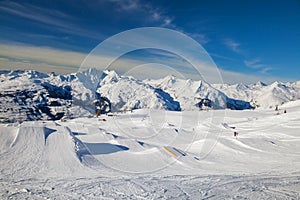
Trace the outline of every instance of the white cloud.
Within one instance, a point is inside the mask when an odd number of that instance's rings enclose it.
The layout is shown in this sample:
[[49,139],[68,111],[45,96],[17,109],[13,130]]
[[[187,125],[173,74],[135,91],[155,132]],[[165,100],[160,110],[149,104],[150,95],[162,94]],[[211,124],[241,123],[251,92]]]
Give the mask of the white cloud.
[[248,60],[244,60],[244,64],[248,67],[255,69],[257,69],[265,67],[265,66],[266,65],[262,64],[261,63],[262,60],[259,58],[253,58],[255,59]]
[[261,81],[265,83],[270,83],[276,81],[282,81],[284,82],[289,81],[291,80],[280,77],[272,76],[264,74],[260,75],[252,75],[246,74],[230,71],[220,69],[220,72],[222,76],[224,84],[225,83],[233,84],[238,83],[244,83],[248,84],[251,83],[255,83],[259,81]]
[[[197,70],[191,66],[178,65],[178,60],[175,55],[173,57],[167,52],[160,52],[167,55],[162,58],[166,61],[163,65],[159,60],[142,60],[126,58],[120,59],[113,63],[112,64],[109,69],[113,69],[122,74],[131,74],[139,77],[136,78],[145,78],[148,76],[151,78],[161,78],[166,75],[171,74],[177,75],[178,77],[199,80],[201,76],[206,81],[210,83],[236,83],[240,82],[247,83],[253,83],[257,81],[270,82],[277,80],[288,81],[279,77],[269,76],[266,74],[262,74],[261,76],[251,75],[219,69],[208,63],[197,63]],[[45,47],[40,47],[21,45],[14,45],[0,44],[0,69],[33,69],[39,71],[48,73],[53,71],[59,74],[64,74],[78,71],[81,64],[86,65],[81,70],[90,67],[101,69],[105,69],[102,63],[106,63],[113,58],[108,55],[97,56],[93,54],[89,55],[88,60],[85,60],[87,54],[77,52],[67,51]],[[266,73],[270,69],[265,69]]]
[[268,74],[268,72],[274,70],[274,68],[270,67],[265,67],[263,68],[262,68],[260,72],[263,74]]
[[[90,55],[83,53],[63,50],[46,47],[29,46],[24,44],[0,44],[0,69],[4,70],[21,69],[33,69],[39,71],[48,73],[53,71],[59,74],[73,73],[79,70],[83,70],[90,67],[104,70],[107,67],[102,65],[102,63],[107,63],[108,60],[113,60],[113,58],[108,55]],[[139,65],[142,63],[136,60],[127,59],[123,59],[118,62],[119,67],[125,72],[129,67]],[[81,64],[86,65],[80,68]],[[88,61],[84,59],[88,56]]]
[[194,39],[198,42],[203,45],[209,42],[210,41],[208,37],[207,36],[207,35],[199,33],[190,33],[186,32],[185,34],[186,34]]
[[109,0],[112,2],[118,5],[119,7],[118,9],[121,11],[133,11],[141,8],[141,5],[138,0]]
[[[0,65],[0,69],[33,69],[44,72],[49,72],[54,71],[57,73],[67,73],[76,72],[79,68],[88,54],[78,52],[68,51],[46,47],[40,47],[24,45],[15,45],[0,44],[0,56],[2,59]],[[111,60],[110,56],[100,56],[90,55],[89,62],[85,62],[88,66],[86,67],[93,67],[97,68],[102,67],[101,64],[106,62],[106,60]],[[133,65],[135,61],[128,60],[124,60],[120,64],[124,66]]]
[[9,61],[9,59],[2,57],[0,57],[0,61]]
[[244,64],[248,67],[250,67],[250,68],[259,70],[260,73],[264,74],[268,74],[269,71],[274,70],[274,68],[269,66],[270,65],[263,64],[261,59],[259,58],[253,58],[255,59],[248,60],[244,60]]
[[48,63],[53,65],[70,66],[78,66],[82,61],[85,57],[85,54],[80,53],[76,52],[60,50],[59,49],[55,49],[48,47],[40,47],[34,46],[20,45],[16,45],[0,44],[0,56],[3,57],[12,59],[16,59],[21,60],[21,59],[33,62],[41,62]]
[[163,27],[168,26],[172,23],[172,20],[169,18],[165,18],[163,21],[162,27],[163,25]]
[[66,74],[76,72],[78,68],[74,67],[73,68],[71,67],[54,65],[46,63],[40,62],[39,63],[31,62],[26,63],[18,61],[10,60],[8,58],[8,60],[0,62],[0,70],[34,70],[46,73],[54,72],[58,74]]
[[237,61],[237,60],[231,57],[221,55],[217,53],[209,53],[210,56],[219,58],[231,61]]
[[156,7],[151,4],[144,1],[142,2],[139,0],[110,0],[110,2],[111,2],[118,6],[117,10],[124,12],[135,14],[137,13],[135,12],[140,12],[144,14],[143,18],[144,18],[145,21],[155,22],[159,22],[161,24],[158,26],[164,27],[175,28],[176,26],[173,21],[174,17],[166,15],[160,7]]
[[71,22],[78,20],[71,16],[57,10],[50,9],[46,9],[41,7],[34,6],[30,4],[26,3],[20,3],[9,1],[0,2],[0,12],[4,12],[21,17],[39,22],[45,25],[48,29],[50,24],[52,30],[54,28],[64,33],[72,34],[82,36],[88,37],[89,38],[102,39],[105,35],[91,31],[82,28]]
[[161,14],[158,12],[154,11],[152,14],[153,21],[154,19],[156,21],[161,19]]
[[235,42],[233,39],[228,38],[224,40],[224,44],[231,50],[237,53],[241,53],[240,47],[240,43]]
[[[243,61],[245,65],[246,66],[252,69],[256,69],[259,73],[267,75],[269,71],[274,70],[274,68],[269,66],[269,65],[264,64],[260,58],[255,58],[251,59],[247,59]],[[240,45],[241,47],[240,43],[235,42],[233,39],[228,38],[224,40],[224,44],[230,49],[236,53],[241,55],[244,57],[246,57],[244,52],[241,50]]]

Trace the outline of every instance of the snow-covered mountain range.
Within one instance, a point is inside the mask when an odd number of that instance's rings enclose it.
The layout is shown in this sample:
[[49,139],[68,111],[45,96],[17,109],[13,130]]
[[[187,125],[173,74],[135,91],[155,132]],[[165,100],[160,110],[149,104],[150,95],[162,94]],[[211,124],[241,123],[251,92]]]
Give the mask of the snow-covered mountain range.
[[281,83],[277,81],[273,83],[268,85],[264,83],[260,82],[253,84],[248,85],[244,84],[236,84],[232,85],[224,84],[213,84],[213,87],[223,92],[228,96],[232,98],[239,99],[250,102],[256,108],[274,108],[275,106],[279,106],[287,102],[296,100],[300,98],[300,81],[294,82]]
[[138,80],[132,77],[124,76],[119,76],[115,71],[101,71],[94,69],[90,69],[84,72],[79,72],[67,75],[44,74],[36,71],[0,71],[0,121],[5,122],[11,122],[27,120],[32,120],[49,119],[53,120],[60,119],[65,116],[70,118],[74,117],[91,115],[94,112],[95,106],[93,102],[101,96],[110,106],[109,110],[106,108],[105,112],[111,111],[113,112],[144,108],[153,109],[161,109],[174,111],[189,110],[214,109],[223,109],[227,108],[240,110],[244,109],[261,108],[270,108],[283,103],[300,98],[300,81],[292,83],[281,83],[277,82],[267,85],[260,82],[252,85],[236,84],[238,85],[218,84],[210,84],[203,81],[182,80],[172,76],[168,76],[162,79],[156,80]]

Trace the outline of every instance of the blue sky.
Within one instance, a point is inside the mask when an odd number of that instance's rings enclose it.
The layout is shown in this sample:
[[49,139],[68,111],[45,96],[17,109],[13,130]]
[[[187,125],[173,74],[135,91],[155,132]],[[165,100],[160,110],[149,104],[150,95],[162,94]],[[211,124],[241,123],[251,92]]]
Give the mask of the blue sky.
[[[87,1],[83,0],[45,1],[34,0],[10,1],[0,1],[0,19],[1,23],[0,36],[0,69],[30,68],[46,72],[53,71],[60,73],[75,72],[87,54],[105,39],[126,30],[143,27],[160,27],[169,28],[186,34],[201,44],[207,51],[223,74],[225,82],[254,82],[259,80],[267,82],[278,80],[285,81],[300,80],[300,0],[273,1],[269,0],[238,1],[228,0],[169,1],[163,0],[146,1],[138,0],[109,0]],[[154,57],[165,56],[150,50],[148,53],[132,53],[126,57],[132,60],[137,59],[150,60]]]

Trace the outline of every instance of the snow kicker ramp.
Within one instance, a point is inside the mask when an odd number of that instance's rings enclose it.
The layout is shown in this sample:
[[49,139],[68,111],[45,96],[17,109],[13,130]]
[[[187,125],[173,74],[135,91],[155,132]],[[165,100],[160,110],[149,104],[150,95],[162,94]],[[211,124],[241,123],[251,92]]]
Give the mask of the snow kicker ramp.
[[[10,135],[10,145],[8,145],[8,140],[1,142],[1,146],[7,149],[1,155],[1,160],[5,160],[5,163],[1,161],[1,165],[7,165],[2,167],[4,173],[13,176],[23,177],[41,174],[62,175],[60,174],[66,175],[83,169],[83,165],[82,162],[87,162],[83,159],[84,155],[87,155],[87,161],[92,162],[92,158],[88,158],[88,153],[81,141],[74,137],[72,133],[67,128],[56,125],[47,125],[47,127],[41,122],[31,122],[20,126],[18,130],[14,133],[6,134],[8,133],[1,133],[1,135]],[[11,136],[15,136],[13,140]]]

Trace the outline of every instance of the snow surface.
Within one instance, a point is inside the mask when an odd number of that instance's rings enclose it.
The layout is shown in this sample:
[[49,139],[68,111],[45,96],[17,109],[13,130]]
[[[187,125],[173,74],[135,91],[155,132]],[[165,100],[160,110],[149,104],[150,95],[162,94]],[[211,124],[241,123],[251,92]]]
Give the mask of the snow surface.
[[[82,117],[65,121],[30,121],[19,124],[0,124],[0,199],[7,199],[189,199],[300,199],[300,99],[279,106],[279,115],[273,110],[251,110],[237,111],[231,110],[185,111],[181,112],[150,109],[141,109],[131,112],[115,114],[111,116],[102,115],[98,118],[92,118]],[[233,130],[239,133],[237,138],[233,137]]]
[[[184,80],[171,76],[158,80],[138,80],[132,77],[121,76],[112,71],[91,70],[65,75],[49,75],[33,71],[0,71],[0,157],[0,199],[227,199],[300,199],[300,81],[284,83],[277,82],[267,85],[261,82],[252,85],[238,84],[234,85],[222,84],[210,84],[203,81]],[[95,118],[94,113],[94,101],[100,94],[110,103],[112,113]],[[237,137],[232,136],[234,132],[238,133]],[[250,109],[252,104],[255,110]]]

